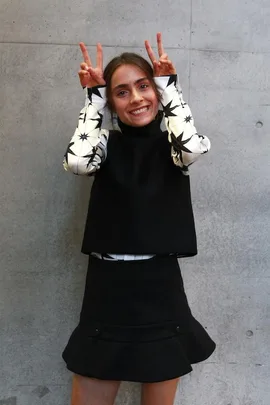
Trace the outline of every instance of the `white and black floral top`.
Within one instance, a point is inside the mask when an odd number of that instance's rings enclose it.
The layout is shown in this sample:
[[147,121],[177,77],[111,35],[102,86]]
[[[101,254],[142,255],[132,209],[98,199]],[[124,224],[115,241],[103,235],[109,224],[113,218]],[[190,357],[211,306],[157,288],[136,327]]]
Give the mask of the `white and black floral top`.
[[[209,151],[211,145],[208,137],[197,133],[189,106],[183,99],[182,91],[177,81],[177,75],[155,77],[154,79],[161,96],[161,111],[163,112],[165,125],[168,132],[168,140],[171,144],[171,156],[175,165],[179,166],[184,175],[189,175],[189,167],[200,155]],[[105,86],[99,86],[89,89],[85,89],[86,96],[85,105],[80,112],[79,117],[78,124],[69,144],[64,158],[63,165],[65,169],[71,171],[77,175],[92,175],[99,169],[106,158],[107,152],[107,144],[109,136],[109,130],[102,128],[102,121],[106,104]],[[104,260],[140,260],[152,258],[155,255],[142,255],[114,254],[110,253],[106,254],[97,253],[93,252],[92,254],[97,257]]]

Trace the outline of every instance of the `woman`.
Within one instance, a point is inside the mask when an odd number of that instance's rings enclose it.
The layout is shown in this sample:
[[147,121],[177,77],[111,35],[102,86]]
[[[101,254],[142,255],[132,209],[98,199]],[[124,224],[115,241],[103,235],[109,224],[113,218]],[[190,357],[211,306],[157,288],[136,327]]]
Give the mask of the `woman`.
[[[209,150],[210,142],[207,137],[197,134],[189,107],[184,101],[178,85],[175,67],[164,51],[160,32],[157,36],[159,60],[146,40],[145,46],[153,67],[142,57],[133,53],[125,53],[113,59],[103,71],[102,46],[97,44],[97,68],[93,67],[85,45],[80,44],[84,59],[79,74],[81,85],[86,88],[86,103],[80,113],[78,125],[65,154],[64,167],[78,175],[95,175],[88,211],[82,248],[82,252],[90,256],[84,296],[79,324],[73,332],[63,353],[68,369],[74,372],[72,399],[72,405],[113,405],[121,381],[135,381],[143,383],[141,405],[172,405],[180,376],[192,371],[191,364],[204,360],[210,356],[215,348],[215,344],[200,324],[192,315],[186,297],[177,258],[192,256],[197,253],[196,236],[190,195],[189,166],[202,154]],[[106,105],[112,113],[117,115],[119,130],[107,130],[102,128],[103,111]],[[162,131],[160,127],[163,117],[167,131]]]

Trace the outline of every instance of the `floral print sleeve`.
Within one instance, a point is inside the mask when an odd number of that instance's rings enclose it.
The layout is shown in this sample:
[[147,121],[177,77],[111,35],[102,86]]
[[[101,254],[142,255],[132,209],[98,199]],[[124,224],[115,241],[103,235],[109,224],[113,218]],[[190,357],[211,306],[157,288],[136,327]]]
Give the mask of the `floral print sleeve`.
[[108,137],[109,137],[109,131],[101,128],[106,101],[105,92],[106,86],[98,86],[85,89],[86,95],[85,107],[80,111],[78,124],[74,134],[69,144],[64,157],[63,165],[65,169],[70,171],[77,175],[92,175],[98,170],[106,158]]
[[177,75],[171,75],[169,76],[163,76],[154,78],[156,84],[161,95],[161,102],[166,126],[168,133],[168,138],[171,145],[171,153],[174,164],[180,167],[184,174],[188,175],[189,173],[188,167],[202,154],[208,152],[211,146],[210,141],[207,136],[201,135],[198,134],[194,124],[193,118],[188,104],[183,100],[182,91],[177,81]]

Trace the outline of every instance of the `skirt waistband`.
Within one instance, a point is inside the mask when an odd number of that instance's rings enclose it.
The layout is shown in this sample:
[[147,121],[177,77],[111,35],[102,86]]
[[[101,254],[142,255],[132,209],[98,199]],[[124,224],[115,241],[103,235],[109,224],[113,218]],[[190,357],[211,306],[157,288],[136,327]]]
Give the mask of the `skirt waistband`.
[[146,254],[142,255],[136,254],[137,255],[131,254],[122,254],[106,253],[102,253],[92,252],[91,255],[98,258],[98,259],[105,260],[127,261],[143,260],[147,260],[152,258],[156,255],[151,254],[145,255]]

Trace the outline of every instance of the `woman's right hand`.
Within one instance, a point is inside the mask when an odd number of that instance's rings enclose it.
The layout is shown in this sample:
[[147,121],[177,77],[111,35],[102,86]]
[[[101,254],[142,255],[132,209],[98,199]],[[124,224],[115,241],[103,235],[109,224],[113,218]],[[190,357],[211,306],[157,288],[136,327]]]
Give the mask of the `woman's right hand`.
[[96,69],[93,67],[86,47],[84,43],[80,41],[79,45],[83,56],[84,62],[80,64],[81,69],[78,73],[80,81],[82,87],[89,87],[89,88],[100,85],[107,85],[103,77],[103,52],[102,47],[100,43],[97,44],[97,59],[96,57],[97,65]]

